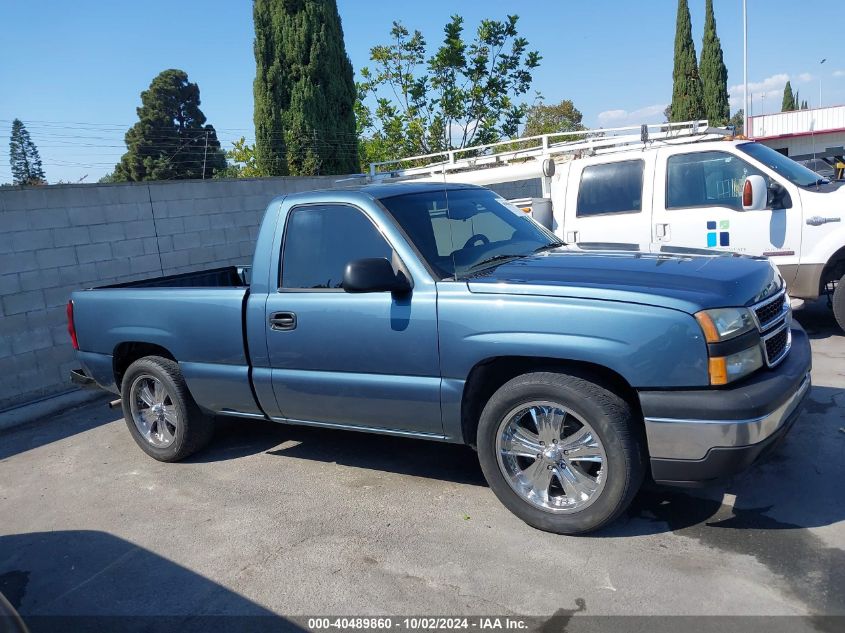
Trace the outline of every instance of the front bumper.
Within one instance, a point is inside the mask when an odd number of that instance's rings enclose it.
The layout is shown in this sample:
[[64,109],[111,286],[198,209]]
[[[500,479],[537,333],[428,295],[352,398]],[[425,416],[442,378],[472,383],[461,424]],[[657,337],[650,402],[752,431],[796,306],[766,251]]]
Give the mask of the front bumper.
[[802,329],[795,327],[792,331],[792,347],[786,359],[774,369],[761,371],[738,385],[729,388],[688,391],[644,391],[639,394],[645,422],[653,479],[659,483],[678,485],[700,485],[738,473],[749,466],[786,434],[800,414],[802,404],[810,389],[811,352],[808,337]]

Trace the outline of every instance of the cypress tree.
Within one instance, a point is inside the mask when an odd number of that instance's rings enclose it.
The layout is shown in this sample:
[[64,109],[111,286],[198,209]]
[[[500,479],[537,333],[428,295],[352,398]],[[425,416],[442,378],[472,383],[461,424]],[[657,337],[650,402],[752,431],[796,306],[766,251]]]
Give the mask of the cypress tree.
[[699,68],[703,91],[703,100],[704,116],[711,125],[724,125],[729,120],[730,114],[727,84],[727,70],[723,58],[723,53],[717,32],[712,0],[706,0],[705,21],[701,58]]
[[154,78],[149,88],[141,93],[142,106],[136,109],[140,120],[128,130],[125,136],[127,151],[116,166],[112,176],[114,181],[135,181],[212,178],[215,172],[225,169],[225,157],[212,125],[205,125],[206,117],[200,109],[200,92],[197,84],[189,82],[186,72],[176,69],[167,69]]
[[39,153],[24,124],[18,119],[13,120],[10,138],[10,165],[14,184],[23,185],[31,185],[46,184],[45,177]]
[[359,171],[358,147],[354,111],[356,92],[352,67],[345,50],[342,27],[335,0],[254,0],[253,13],[255,32],[254,51],[256,62],[256,76],[254,82],[254,120],[256,136],[256,159],[259,170],[266,175],[299,175],[348,173]]
[[671,122],[701,119],[704,113],[701,77],[700,79],[695,48],[692,38],[691,27],[691,20],[687,0],[678,0],[674,57],[673,82],[673,93],[671,107]]
[[792,111],[797,109],[795,96],[792,90],[790,81],[787,81],[784,89],[782,103],[782,107],[781,111],[784,112]]

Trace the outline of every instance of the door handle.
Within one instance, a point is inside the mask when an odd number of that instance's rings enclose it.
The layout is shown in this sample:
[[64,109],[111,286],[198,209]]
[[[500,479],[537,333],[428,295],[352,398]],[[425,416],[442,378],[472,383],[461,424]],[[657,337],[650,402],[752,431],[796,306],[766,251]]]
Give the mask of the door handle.
[[670,225],[667,223],[656,223],[655,226],[655,235],[658,241],[666,241],[670,239]]
[[277,312],[270,315],[269,319],[270,329],[278,331],[288,331],[296,328],[296,315],[292,312]]

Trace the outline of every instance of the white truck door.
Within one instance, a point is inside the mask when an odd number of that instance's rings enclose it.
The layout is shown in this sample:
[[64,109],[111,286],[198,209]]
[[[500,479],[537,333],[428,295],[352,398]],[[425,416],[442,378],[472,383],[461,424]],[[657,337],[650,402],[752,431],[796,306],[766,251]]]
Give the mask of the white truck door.
[[[737,153],[732,146],[709,146],[668,147],[658,150],[653,215],[655,242],[669,246],[715,249],[771,257],[776,264],[797,264],[801,245],[801,213],[799,192],[784,180],[757,164],[749,157]],[[746,177],[755,174],[763,176],[767,183],[777,179],[790,193],[784,208],[742,211],[742,192]]]
[[571,164],[566,197],[564,230],[562,236],[567,243],[577,243],[586,247],[602,244],[614,244],[634,249],[646,246],[651,242],[651,222],[652,190],[654,162],[653,153],[625,153],[611,156],[607,155],[575,160]]

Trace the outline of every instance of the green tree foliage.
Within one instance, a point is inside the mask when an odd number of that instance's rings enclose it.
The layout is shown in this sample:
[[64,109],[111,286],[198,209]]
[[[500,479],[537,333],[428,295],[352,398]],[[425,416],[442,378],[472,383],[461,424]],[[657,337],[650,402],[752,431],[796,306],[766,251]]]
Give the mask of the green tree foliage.
[[10,163],[14,184],[19,185],[39,185],[46,184],[45,177],[39,153],[24,124],[18,119],[14,119],[10,135],[9,152]]
[[206,124],[206,118],[200,109],[200,92],[197,84],[189,82],[187,74],[183,70],[171,69],[162,72],[154,78],[149,88],[141,93],[142,106],[136,109],[140,120],[128,130],[125,136],[127,151],[115,167],[112,178],[116,181],[137,181],[211,178],[217,170],[225,169],[225,156],[221,149],[214,127]]
[[795,109],[800,110],[804,110],[808,109],[808,104],[806,100],[800,100],[799,95],[799,90],[795,90],[794,97]]
[[[557,104],[547,105],[541,101],[531,106],[527,111],[525,119],[525,124],[522,135],[524,137],[565,132],[581,131],[587,129],[582,123],[582,114],[574,105],[573,100],[563,100]],[[552,139],[553,142],[561,142],[581,137],[577,136],[557,136]]]
[[687,0],[679,0],[677,13],[674,51],[673,92],[671,106],[671,122],[701,119],[704,113],[702,81],[699,73],[695,48],[692,37],[690,15]]
[[465,41],[463,18],[454,14],[445,28],[442,44],[430,55],[427,51],[427,42],[420,31],[411,32],[399,22],[393,22],[390,43],[373,47],[370,51],[374,69],[362,68],[356,111],[362,136],[362,163],[466,147],[515,136],[529,108],[516,100],[530,89],[533,69],[539,66],[541,58],[538,52],[528,50],[529,42],[517,32],[518,16],[512,15],[502,21],[482,20],[471,41]]
[[233,148],[226,152],[227,164],[226,169],[215,174],[215,177],[222,178],[254,178],[268,175],[262,171],[258,165],[255,149],[255,145],[251,145],[247,144],[245,138],[243,137],[233,142]]
[[703,42],[699,68],[702,85],[704,116],[711,125],[724,125],[728,120],[730,116],[729,100],[727,86],[727,70],[723,58],[723,53],[717,32],[712,0],[707,0],[705,10],[705,20]]
[[796,102],[796,97],[792,90],[790,81],[787,81],[784,89],[782,101],[782,107],[781,111],[784,112],[792,111],[797,109]]
[[740,109],[734,113],[726,125],[734,127],[736,135],[742,135],[744,132],[744,109]]
[[352,67],[345,50],[342,27],[335,0],[255,0],[253,6],[255,32],[254,51],[256,62],[256,76],[254,82],[254,119],[256,134],[255,154],[261,174],[276,176],[350,173],[358,170],[358,147],[355,119],[355,86]]

